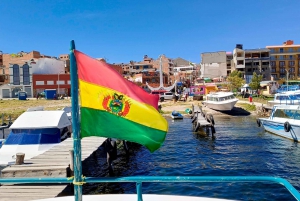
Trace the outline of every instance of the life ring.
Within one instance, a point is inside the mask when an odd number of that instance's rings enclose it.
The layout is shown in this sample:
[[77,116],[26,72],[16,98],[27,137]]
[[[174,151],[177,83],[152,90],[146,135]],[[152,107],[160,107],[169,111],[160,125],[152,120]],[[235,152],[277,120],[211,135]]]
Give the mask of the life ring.
[[259,127],[261,127],[261,123],[260,119],[255,120],[257,121],[258,128]]
[[288,121],[284,123],[284,128],[285,132],[289,132],[291,128],[291,126],[289,122]]

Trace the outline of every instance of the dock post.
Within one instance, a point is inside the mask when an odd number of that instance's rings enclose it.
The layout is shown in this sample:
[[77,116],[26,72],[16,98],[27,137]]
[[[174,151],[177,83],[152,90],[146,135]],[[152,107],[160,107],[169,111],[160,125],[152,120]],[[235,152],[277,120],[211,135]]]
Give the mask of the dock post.
[[22,165],[24,163],[25,153],[17,153],[16,156],[16,160],[15,165]]

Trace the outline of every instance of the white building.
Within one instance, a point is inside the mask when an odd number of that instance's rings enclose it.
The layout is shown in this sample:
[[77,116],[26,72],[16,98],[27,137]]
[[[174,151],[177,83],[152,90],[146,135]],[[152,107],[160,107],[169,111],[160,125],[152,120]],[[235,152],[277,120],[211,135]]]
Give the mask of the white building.
[[9,69],[10,83],[5,85],[0,85],[0,98],[18,98],[18,91],[24,91],[27,93],[27,97],[29,98],[33,97],[33,93],[32,76],[34,74],[58,74],[62,72],[65,73],[65,67],[64,62],[53,58],[41,58],[37,60],[32,59],[28,61],[24,61],[24,64],[10,64]]
[[226,52],[224,51],[219,51],[217,52],[202,53],[201,56],[201,67],[200,71],[201,73],[201,77],[213,78],[226,77],[227,75],[227,61]]

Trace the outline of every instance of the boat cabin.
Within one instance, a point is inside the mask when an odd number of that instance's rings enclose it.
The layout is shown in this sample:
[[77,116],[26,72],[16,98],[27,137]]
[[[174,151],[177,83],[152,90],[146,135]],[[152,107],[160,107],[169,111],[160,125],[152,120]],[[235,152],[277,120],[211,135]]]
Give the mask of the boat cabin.
[[71,132],[72,132],[71,127],[71,123],[65,111],[56,110],[58,111],[30,111],[22,113],[15,121],[10,127],[10,133],[8,137],[5,142],[6,145],[11,144],[16,144],[20,145],[25,144],[44,144],[59,143],[63,140],[70,136]]
[[223,92],[217,92],[219,93],[215,93],[207,95],[207,101],[213,101],[217,102],[224,101],[228,100],[235,99],[235,95],[234,97],[233,93]]

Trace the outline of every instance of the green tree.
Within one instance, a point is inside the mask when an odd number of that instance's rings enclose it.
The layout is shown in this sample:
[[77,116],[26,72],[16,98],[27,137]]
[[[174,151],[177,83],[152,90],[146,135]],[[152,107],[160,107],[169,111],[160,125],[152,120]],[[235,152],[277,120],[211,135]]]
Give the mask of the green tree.
[[236,70],[232,72],[227,78],[227,83],[228,81],[227,87],[232,91],[238,91],[239,88],[243,86],[245,82],[243,78],[242,77],[242,73],[239,71]]
[[263,76],[261,75],[257,75],[254,71],[253,76],[251,82],[250,81],[249,86],[252,88],[250,89],[257,90],[260,88],[260,81],[261,83]]

